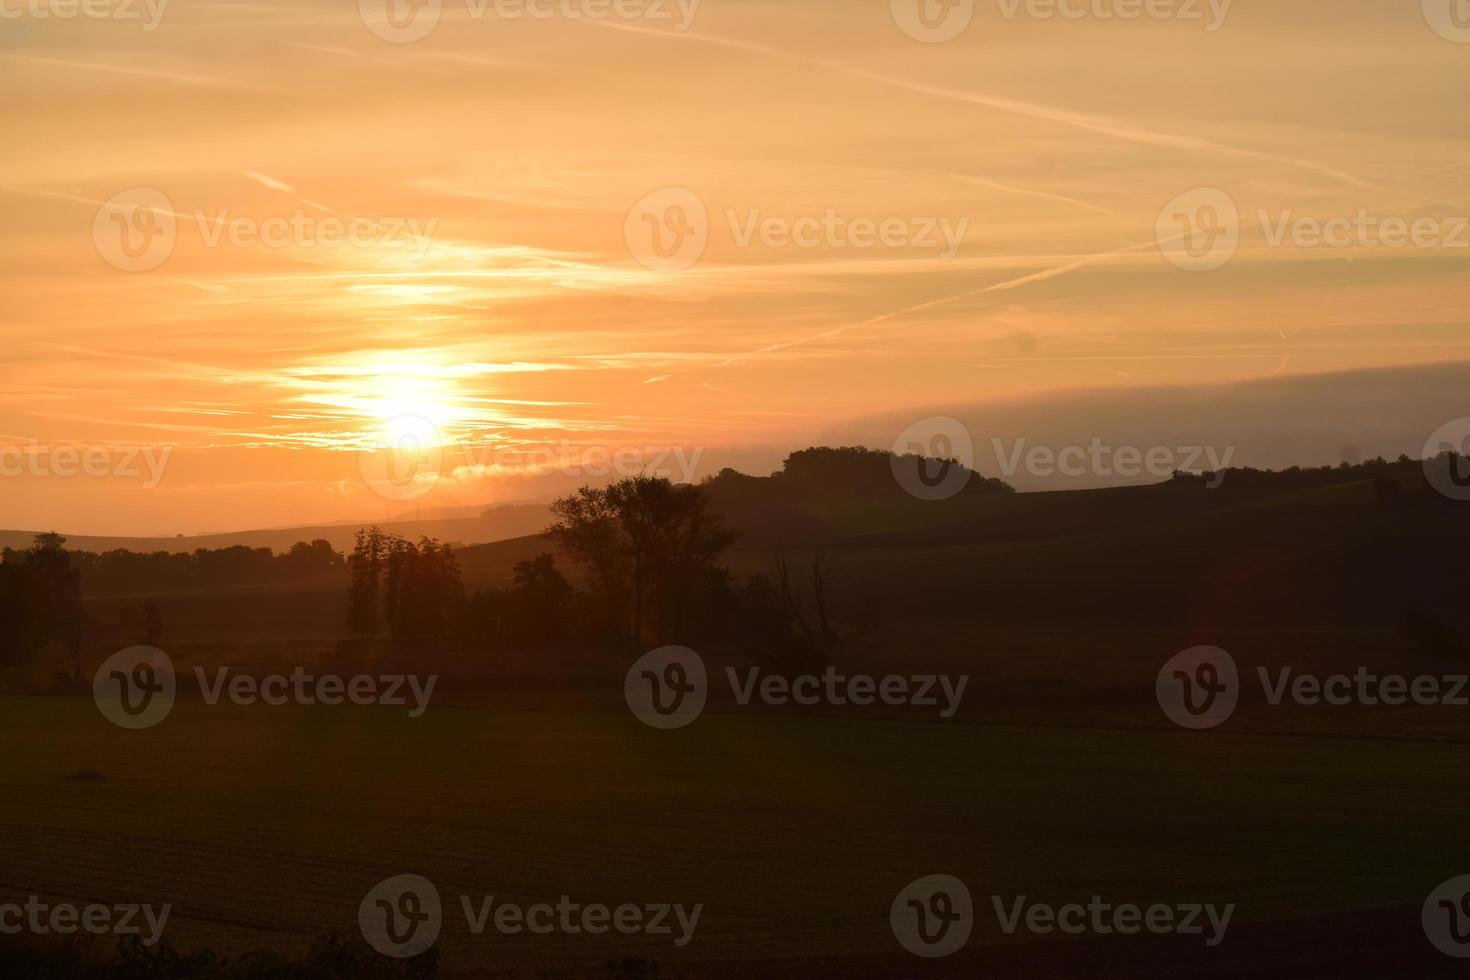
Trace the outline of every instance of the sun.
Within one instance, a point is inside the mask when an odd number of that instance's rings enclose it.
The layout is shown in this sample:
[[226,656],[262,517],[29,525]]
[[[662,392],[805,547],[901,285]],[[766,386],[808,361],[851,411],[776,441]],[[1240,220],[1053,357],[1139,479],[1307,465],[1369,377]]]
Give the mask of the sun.
[[433,442],[437,443],[447,436],[448,432],[467,421],[453,378],[429,365],[394,364],[376,366],[359,380],[358,398],[373,420],[390,436],[411,436],[422,441],[432,435],[425,430],[432,429]]
[[386,356],[363,355],[349,362],[306,366],[294,370],[293,384],[302,390],[293,400],[327,409],[335,423],[334,428],[344,445],[361,446],[365,440],[379,447],[405,445],[436,448],[463,441],[493,421],[484,406],[492,393],[489,380],[483,377],[492,367],[477,362],[447,363],[442,360],[417,359],[409,355]]

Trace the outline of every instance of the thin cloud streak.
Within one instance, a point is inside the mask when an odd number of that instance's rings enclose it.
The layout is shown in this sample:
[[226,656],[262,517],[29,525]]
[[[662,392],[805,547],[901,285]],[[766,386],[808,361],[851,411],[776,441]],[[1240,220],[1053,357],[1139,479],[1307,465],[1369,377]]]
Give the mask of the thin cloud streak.
[[824,68],[905,91],[976,105],[1030,118],[1048,121],[1140,144],[1203,153],[1223,153],[1301,168],[1361,188],[1370,188],[1374,185],[1346,172],[1310,160],[1233,146],[1199,138],[1157,132],[1123,122],[1079,113],[1040,104],[929,84],[874,71],[831,59],[815,58],[768,45],[688,32],[674,33],[648,28],[598,21],[578,21],[612,30],[698,42]]

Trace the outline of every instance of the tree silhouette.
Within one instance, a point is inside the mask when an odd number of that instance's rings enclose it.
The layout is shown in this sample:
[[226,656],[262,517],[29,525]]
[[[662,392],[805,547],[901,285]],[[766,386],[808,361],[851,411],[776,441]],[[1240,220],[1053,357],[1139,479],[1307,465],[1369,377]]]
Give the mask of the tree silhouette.
[[424,536],[417,545],[374,526],[357,531],[355,549],[347,561],[351,571],[348,601],[348,629],[357,639],[370,640],[383,631],[394,649],[402,649],[433,638],[446,636],[464,597],[458,565],[451,547]]
[[551,507],[558,519],[546,533],[588,569],[592,586],[607,608],[616,611],[617,627],[638,644],[661,643],[686,631],[685,614],[692,590],[704,579],[720,552],[737,537],[725,528],[702,489],[689,485],[676,485],[667,480],[642,476],[624,479],[602,489],[583,487],[576,494],[556,500]]
[[143,645],[158,647],[161,642],[163,634],[163,626],[161,612],[156,602],[149,600],[142,603],[138,642]]
[[355,547],[348,561],[350,573],[348,612],[348,630],[354,636],[371,638],[379,632],[379,582],[384,556],[384,537],[378,526],[374,525],[369,528],[357,530],[355,537]]
[[0,571],[0,613],[8,627],[0,633],[0,661],[15,663],[24,662],[50,645],[57,644],[76,662],[79,656],[84,620],[80,596],[80,576],[64,548],[65,538],[53,531],[36,535],[33,546],[22,553],[6,549]]

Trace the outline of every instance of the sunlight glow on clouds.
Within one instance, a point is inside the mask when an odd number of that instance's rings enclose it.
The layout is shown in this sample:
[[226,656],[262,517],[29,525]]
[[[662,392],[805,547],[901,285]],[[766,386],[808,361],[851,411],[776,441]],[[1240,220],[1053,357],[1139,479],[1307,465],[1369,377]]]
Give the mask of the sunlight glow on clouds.
[[[1213,34],[1181,23],[1009,20],[982,3],[970,28],[949,43],[921,44],[896,27],[888,4],[702,2],[688,31],[643,22],[449,19],[420,42],[388,44],[366,29],[353,3],[249,4],[173,0],[155,31],[86,20],[17,22],[0,55],[7,156],[0,182],[7,218],[0,245],[7,364],[0,430],[23,439],[167,443],[199,455],[198,478],[157,502],[61,510],[44,488],[18,488],[7,524],[215,525],[354,516],[350,501],[315,495],[303,515],[301,486],[352,480],[340,456],[397,415],[424,416],[453,436],[509,445],[593,432],[606,439],[718,446],[803,445],[825,424],[909,406],[1095,387],[1183,385],[1465,358],[1466,248],[1308,247],[1269,241],[1281,217],[1449,217],[1470,213],[1470,108],[1448,94],[1466,69],[1470,48],[1436,36],[1413,3],[1237,4]],[[1176,269],[1152,243],[1164,203],[1199,186],[1225,189],[1240,210],[1240,247],[1225,267],[1201,276]],[[124,273],[92,240],[98,206],[131,187],[161,191],[177,239],[156,269]],[[648,267],[624,235],[630,207],[664,187],[692,190],[703,208],[707,242],[688,268]],[[271,451],[272,465],[243,475],[237,453]]]

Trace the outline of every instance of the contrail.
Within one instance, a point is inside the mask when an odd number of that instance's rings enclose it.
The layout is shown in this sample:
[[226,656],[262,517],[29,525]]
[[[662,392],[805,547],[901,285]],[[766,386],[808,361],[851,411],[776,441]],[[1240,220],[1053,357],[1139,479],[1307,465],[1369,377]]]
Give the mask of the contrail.
[[912,92],[985,107],[1025,117],[1049,121],[1141,144],[1193,151],[1220,153],[1284,164],[1338,180],[1359,188],[1370,188],[1375,186],[1343,171],[1309,160],[1229,145],[1193,137],[1161,133],[1117,121],[1034,103],[928,84],[869,70],[835,60],[810,57],[764,44],[690,33],[673,33],[657,29],[602,21],[583,20],[579,22],[613,30],[694,41],[819,67]]
[[1113,211],[1088,202],[1045,191],[1016,187],[978,176],[946,171],[938,171],[939,175],[993,189],[1009,194],[1028,196],[1065,203],[1107,215],[1115,215]]
[[805,337],[766,346],[750,352],[729,357],[714,366],[722,367],[748,359],[757,355],[781,351],[837,336],[853,329],[871,326],[977,295],[1008,290],[1057,277],[1082,268],[1135,252],[1168,244],[1183,237],[1183,233],[1158,241],[1152,240],[1102,253],[1086,256],[1064,264],[997,283],[913,305],[856,322],[845,324]]
[[10,52],[9,57],[40,64],[151,79],[204,87],[222,88],[253,92],[268,93],[270,90],[246,84],[203,75],[135,68],[97,63],[58,59]]

